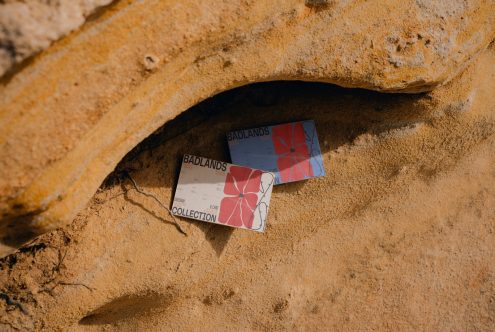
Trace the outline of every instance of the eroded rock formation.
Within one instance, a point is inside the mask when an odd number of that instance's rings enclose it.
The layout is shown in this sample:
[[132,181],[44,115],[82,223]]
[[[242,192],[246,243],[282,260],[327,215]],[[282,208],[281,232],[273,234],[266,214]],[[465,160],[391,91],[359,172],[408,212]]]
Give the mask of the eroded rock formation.
[[12,70],[24,60],[40,51],[44,50],[54,41],[74,30],[81,26],[87,17],[100,7],[109,4],[113,0],[51,0],[45,1],[29,0],[25,1],[13,0],[8,0],[0,2],[0,77]]
[[[2,252],[11,251],[23,241],[61,225],[68,225],[40,236],[0,261],[0,328],[10,330],[228,330],[323,329],[321,322],[336,329],[445,330],[495,330],[495,173],[495,66],[493,1],[405,1],[393,4],[385,1],[186,1],[118,2],[82,28],[43,51],[13,75],[4,76],[0,92],[0,197]],[[182,234],[160,205],[133,190],[129,175],[144,189],[167,204],[171,199],[180,157],[183,153],[201,154],[215,159],[228,159],[224,144],[224,133],[233,129],[311,117],[316,122],[328,176],[275,188],[266,233],[262,235],[181,219]],[[296,82],[254,83],[278,80],[319,81],[343,86]]]
[[428,91],[448,81],[457,74],[494,39],[494,1],[454,1],[443,4],[426,1],[403,1],[393,4],[387,1],[361,2],[332,1],[323,6],[302,1],[202,1],[190,0],[147,3],[118,3],[97,20],[45,52],[22,71],[4,83],[1,93],[0,210],[5,224],[36,232],[41,232],[72,220],[126,153],[163,124],[200,101],[222,91],[253,82],[276,80],[300,80],[328,82],[347,87],[358,87],[382,91],[409,92]]
[[[461,77],[427,95],[385,95],[312,84],[283,83],[246,87],[202,104],[139,146],[117,169],[71,226],[44,235],[1,262],[0,290],[9,299],[0,302],[3,324],[18,328],[65,330],[220,330],[329,329],[361,330],[366,329],[418,330],[459,329],[492,330],[494,326],[495,267],[495,208],[495,112],[494,87],[495,53],[486,51]],[[327,177],[277,187],[273,194],[267,231],[263,235],[185,219],[179,221],[187,236],[179,232],[165,210],[148,197],[138,194],[124,173],[128,172],[141,188],[166,203],[170,202],[181,153],[198,153],[219,159],[227,158],[222,133],[231,129],[271,122],[285,121],[308,116],[316,121],[324,156]]]

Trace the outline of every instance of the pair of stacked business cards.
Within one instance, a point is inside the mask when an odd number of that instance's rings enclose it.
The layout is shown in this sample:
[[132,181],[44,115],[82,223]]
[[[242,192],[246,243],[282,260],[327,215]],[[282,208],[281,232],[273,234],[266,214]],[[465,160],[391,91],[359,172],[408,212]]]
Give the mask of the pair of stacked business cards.
[[262,232],[265,228],[272,189],[274,185],[303,180],[325,175],[322,158],[315,127],[313,120],[235,131],[227,134],[230,153],[233,164],[192,155],[184,155],[180,174],[171,212],[175,215],[215,223]]

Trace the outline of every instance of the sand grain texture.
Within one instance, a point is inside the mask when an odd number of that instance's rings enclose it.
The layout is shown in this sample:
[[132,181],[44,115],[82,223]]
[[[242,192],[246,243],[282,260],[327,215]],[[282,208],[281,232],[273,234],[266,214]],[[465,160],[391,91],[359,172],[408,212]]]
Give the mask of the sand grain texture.
[[14,242],[24,234],[38,234],[68,223],[83,209],[106,177],[129,151],[168,121],[205,99],[227,90],[251,83],[278,80],[297,80],[327,82],[346,87],[364,88],[381,91],[414,93],[432,90],[454,78],[485,49],[495,36],[495,1],[454,1],[443,3],[410,0],[391,3],[387,1],[330,1],[324,6],[299,0],[255,1],[186,1],[117,2],[80,29],[43,52],[13,76],[5,77],[0,90],[0,226],[6,242]]
[[[495,63],[493,1],[403,1],[392,4],[387,1],[183,1],[116,2],[65,38],[58,41],[2,78],[0,89],[0,252],[6,256],[0,260],[0,330],[71,331],[280,330],[495,331]],[[134,190],[128,175],[143,189],[167,205],[171,202],[183,153],[229,161],[225,133],[231,130],[312,118],[316,123],[327,176],[274,188],[265,234],[251,232],[180,218],[181,233],[168,214],[158,203]]]
[[[495,242],[495,125],[493,96],[495,59],[493,49],[486,52],[456,80],[426,95],[385,95],[310,83],[267,83],[239,89],[202,103],[150,138],[126,157],[84,210],[69,227],[43,235],[27,247],[3,260],[0,284],[12,303],[1,302],[4,326],[84,331],[109,330],[287,330],[492,330],[495,326],[495,254],[492,247]],[[277,187],[273,194],[268,226],[265,235],[199,222],[180,220],[188,235],[181,234],[164,211],[150,199],[136,193],[123,174],[128,171],[143,189],[169,203],[181,155],[185,151],[220,159],[227,158],[222,133],[234,128],[303,118],[313,118],[317,125],[328,176]]]

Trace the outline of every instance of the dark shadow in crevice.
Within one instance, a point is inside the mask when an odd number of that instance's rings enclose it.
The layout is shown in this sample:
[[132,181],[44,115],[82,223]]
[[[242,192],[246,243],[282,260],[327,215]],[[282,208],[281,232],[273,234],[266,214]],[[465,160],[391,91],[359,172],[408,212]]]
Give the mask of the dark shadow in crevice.
[[[348,131],[346,135],[339,134],[338,140],[331,140],[334,148],[350,141],[364,132],[378,133],[382,131],[405,125],[421,117],[417,112],[403,111],[399,115],[396,110],[401,102],[409,105],[425,94],[387,94],[361,89],[350,89],[322,83],[294,81],[274,81],[251,84],[223,92],[207,99],[179,115],[166,123],[128,153],[119,164],[115,170],[123,169],[127,163],[146,151],[152,154],[158,147],[178,137],[194,130],[208,122],[235,120],[240,118],[244,121],[231,121],[228,131],[309,119],[314,119],[313,110],[302,109],[294,114],[274,113],[270,116],[259,116],[255,112],[272,112],[288,101],[299,99],[302,94],[306,99],[311,98],[328,100],[329,113],[338,113],[342,117],[342,111],[349,113],[346,108],[354,108],[349,116],[349,120],[355,118],[357,114],[354,105],[361,103],[367,104],[360,113],[363,117],[358,123],[346,123]],[[229,159],[226,132],[218,132],[218,135],[207,137],[210,142],[213,138],[222,145],[222,157]],[[187,142],[187,149],[190,154],[202,154],[193,142]],[[175,156],[179,162],[182,158],[182,151]],[[321,122],[316,124],[320,136]],[[108,176],[107,181],[112,179],[113,173]],[[242,112],[239,112],[239,105],[242,105]],[[332,114],[328,114],[328,119],[332,119]],[[391,119],[393,123],[387,122],[387,119]],[[344,105],[345,101],[352,105]],[[370,111],[375,114],[370,117]],[[341,106],[340,110],[335,108]]]

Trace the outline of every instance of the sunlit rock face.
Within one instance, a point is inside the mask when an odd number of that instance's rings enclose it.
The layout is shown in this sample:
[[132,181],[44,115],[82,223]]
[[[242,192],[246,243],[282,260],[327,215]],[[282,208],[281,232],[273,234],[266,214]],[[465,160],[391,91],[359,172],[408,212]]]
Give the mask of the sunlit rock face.
[[[360,1],[187,1],[119,2],[97,9],[110,1],[8,2],[0,4],[0,68],[4,73],[0,87],[0,250],[5,255],[0,264],[0,329],[69,330],[303,330],[334,329],[495,330],[494,228],[495,212],[495,104],[494,1]],[[264,235],[181,219],[179,229],[160,204],[134,190],[129,174],[141,189],[152,194],[167,206],[172,198],[181,156],[185,153],[228,161],[224,134],[232,130],[313,118],[316,124],[327,176],[274,188]]]
[[0,3],[0,76],[6,74],[31,56],[49,47],[51,43],[80,27],[90,15],[95,13],[101,7],[109,4],[113,0],[52,0],[44,1],[30,0],[24,1],[7,1]]
[[[34,58],[13,74],[5,76],[1,91],[2,105],[0,128],[0,211],[7,224],[25,225],[38,232],[69,222],[86,204],[105,178],[128,151],[162,125],[195,104],[222,91],[253,82],[273,80],[302,80],[327,82],[347,87],[367,88],[380,91],[409,92],[428,91],[448,81],[461,71],[487,47],[494,35],[494,1],[464,1],[441,5],[429,2],[403,1],[395,4],[385,1],[359,3],[343,1],[316,2],[292,1],[190,1],[145,3],[120,2],[100,11],[97,16],[80,29]],[[1,4],[6,18],[14,18],[20,15],[6,15],[15,9],[33,14],[38,6],[12,3]],[[43,29],[50,7],[44,4],[37,20],[20,20]],[[61,16],[68,20],[72,16],[60,14],[64,7],[60,5],[50,18]],[[5,24],[4,30],[14,29],[14,25]],[[91,8],[82,2],[76,8]]]

